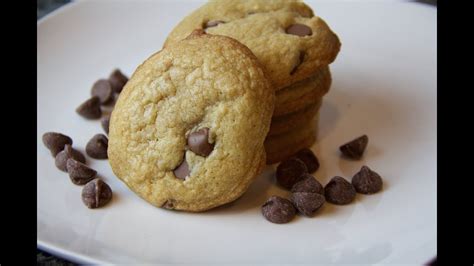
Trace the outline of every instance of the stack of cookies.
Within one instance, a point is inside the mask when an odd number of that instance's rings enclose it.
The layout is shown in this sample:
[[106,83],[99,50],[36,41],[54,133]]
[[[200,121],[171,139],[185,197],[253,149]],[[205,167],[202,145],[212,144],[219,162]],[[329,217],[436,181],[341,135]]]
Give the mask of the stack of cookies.
[[279,162],[291,156],[299,150],[312,145],[316,140],[318,118],[323,96],[328,92],[331,84],[331,77],[329,66],[335,59],[340,49],[341,44],[337,36],[322,19],[314,15],[313,10],[301,1],[295,0],[212,0],[186,17],[172,30],[167,39],[164,46],[171,46],[185,38],[196,29],[201,29],[210,34],[227,36],[237,40],[249,48],[257,58],[273,86],[276,96],[275,107],[269,131],[265,141],[266,159],[267,164]]
[[331,77],[329,67],[325,66],[311,77],[293,84],[276,92],[276,103],[272,119],[271,127],[265,142],[267,157],[267,164],[270,164],[282,161],[293,155],[301,149],[311,146],[316,140],[319,111],[322,104],[322,98],[329,90],[331,83]]
[[267,164],[282,160],[303,148],[312,145],[316,138],[316,123],[324,94],[328,92],[331,81],[328,65],[334,61],[340,49],[339,39],[329,28],[323,20],[315,16],[310,8],[300,1],[292,0],[221,0],[209,2],[184,19],[169,35],[163,49],[150,57],[137,68],[120,94],[110,118],[108,152],[109,161],[113,171],[131,190],[155,206],[170,209],[190,211],[203,211],[233,201],[242,195]]

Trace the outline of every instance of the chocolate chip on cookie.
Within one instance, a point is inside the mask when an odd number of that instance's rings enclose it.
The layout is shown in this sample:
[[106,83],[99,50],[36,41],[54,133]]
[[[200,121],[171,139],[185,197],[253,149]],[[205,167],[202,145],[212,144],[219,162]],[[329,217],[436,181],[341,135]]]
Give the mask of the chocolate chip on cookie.
[[106,136],[102,134],[96,134],[96,135],[92,137],[89,141],[86,146],[86,153],[91,157],[97,159],[107,159],[108,157],[107,153],[108,145],[108,140]]
[[202,128],[197,131],[190,134],[189,135],[187,139],[187,144],[190,150],[197,154],[201,156],[206,157],[211,153],[214,147],[214,144],[209,143],[209,128]]
[[161,208],[168,209],[170,210],[174,209],[174,201],[173,199],[169,199],[167,200],[162,204]]
[[107,204],[112,198],[112,191],[108,184],[97,178],[91,181],[90,181],[83,187],[81,196],[83,202],[88,208],[93,209],[101,207]]
[[335,175],[325,187],[325,197],[328,202],[339,205],[343,205],[351,203],[355,199],[356,193],[354,188],[351,183],[350,183],[345,179]]
[[184,158],[180,165],[172,171],[177,178],[185,180],[186,178],[190,173],[189,166],[185,158]]
[[262,209],[262,213],[265,218],[270,222],[279,224],[286,223],[290,221],[295,217],[296,213],[295,207],[293,206],[292,202],[284,198],[277,196],[272,196],[263,204]]
[[291,189],[295,183],[296,183],[304,179],[304,174],[307,174],[308,172],[307,168],[303,161],[297,158],[293,157],[288,159],[279,164],[276,171],[276,178],[278,183],[282,186],[287,189]]
[[72,182],[73,183],[77,185],[84,185],[95,177],[97,173],[98,172],[90,168],[84,164],[71,158],[70,157],[67,161],[66,165],[67,171]]
[[220,24],[225,23],[224,21],[218,20],[212,20],[210,21],[209,21],[205,23],[203,28],[205,29],[209,28],[214,27]]
[[297,24],[293,24],[288,27],[287,27],[285,32],[288,34],[294,35],[302,37],[304,36],[308,36],[312,35],[312,29],[309,27],[305,25],[296,23]]
[[303,161],[307,167],[309,173],[312,173],[319,169],[320,165],[319,161],[315,154],[308,148],[304,148],[295,154],[295,157]]
[[110,75],[108,79],[114,92],[119,93],[121,92],[124,86],[128,81],[128,77],[123,74],[119,69],[115,69]]
[[111,84],[108,80],[104,79],[100,79],[94,83],[92,88],[91,91],[91,96],[97,96],[100,100],[101,104],[105,104],[110,102],[113,98],[113,92]]
[[94,96],[89,99],[80,105],[76,110],[77,113],[85,118],[90,119],[97,119],[101,117],[102,113],[100,106],[100,101],[99,97],[95,96]]
[[303,174],[302,177],[304,179],[294,184],[291,190],[292,193],[301,192],[308,192],[313,193],[324,194],[324,189],[323,187],[312,175],[308,174]]
[[109,132],[110,115],[108,115],[104,117],[101,120],[101,125],[106,134],[110,133]]
[[368,137],[367,135],[363,135],[343,145],[339,148],[343,155],[349,158],[354,159],[360,159],[362,156],[367,146],[368,142]]
[[306,55],[307,54],[303,51],[300,51],[298,61],[296,65],[295,65],[290,73],[290,75],[293,75],[298,69],[304,61],[304,59]]
[[80,152],[72,148],[70,144],[66,144],[63,150],[56,155],[55,159],[55,163],[56,167],[62,171],[67,172],[67,160],[71,158],[82,163],[86,162],[85,156]]
[[54,158],[60,151],[62,151],[63,150],[66,144],[72,145],[73,142],[71,138],[63,134],[55,132],[48,132],[43,134],[42,139],[42,140],[44,144],[50,151]]
[[291,194],[291,200],[298,211],[302,214],[309,217],[313,216],[317,210],[319,210],[323,205],[325,201],[325,199],[324,195],[318,193],[304,192],[296,192]]
[[372,194],[376,193],[381,190],[383,186],[383,182],[381,176],[377,173],[373,171],[367,166],[362,166],[359,172],[354,175],[352,179],[352,184],[357,192],[363,194]]

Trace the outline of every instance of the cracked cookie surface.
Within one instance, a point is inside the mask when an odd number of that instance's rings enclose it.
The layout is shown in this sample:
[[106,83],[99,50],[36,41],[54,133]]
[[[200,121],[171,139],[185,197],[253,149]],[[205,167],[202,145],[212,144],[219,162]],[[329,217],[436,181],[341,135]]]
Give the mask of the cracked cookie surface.
[[190,211],[203,211],[233,201],[243,194],[265,164],[264,140],[268,132],[274,104],[274,91],[261,66],[250,50],[231,38],[206,34],[202,31],[195,31],[188,38],[173,44],[154,54],[138,67],[121,93],[111,116],[109,134],[109,160],[115,174],[132,190],[145,200],[158,207]]
[[232,37],[247,46],[255,54],[266,70],[276,90],[282,89],[293,83],[310,77],[319,69],[334,61],[340,49],[341,44],[336,34],[334,34],[324,20],[314,15],[312,9],[302,2],[295,0],[235,0],[231,1],[215,0],[207,3],[183,19],[172,31],[165,42],[166,47],[184,38],[195,29],[203,29],[210,33]]

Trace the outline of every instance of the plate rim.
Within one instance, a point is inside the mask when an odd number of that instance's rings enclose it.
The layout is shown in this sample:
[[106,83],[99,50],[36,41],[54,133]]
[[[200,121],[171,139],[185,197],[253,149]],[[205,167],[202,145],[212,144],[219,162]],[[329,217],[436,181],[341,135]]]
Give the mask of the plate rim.
[[37,21],[37,29],[38,31],[38,27],[46,22],[52,18],[74,7],[83,2],[82,0],[74,0],[61,6],[45,15],[39,19]]
[[63,248],[43,240],[37,239],[37,249],[39,249],[46,252],[63,259],[68,260],[75,263],[82,264],[105,265],[111,263],[105,261],[99,260],[86,255],[82,254],[69,250]]

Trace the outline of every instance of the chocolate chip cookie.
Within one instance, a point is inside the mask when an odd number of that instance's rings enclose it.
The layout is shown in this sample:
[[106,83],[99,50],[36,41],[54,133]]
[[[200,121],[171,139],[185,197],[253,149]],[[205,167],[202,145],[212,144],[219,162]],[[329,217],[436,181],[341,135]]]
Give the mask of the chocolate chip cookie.
[[338,54],[341,45],[338,37],[329,27],[324,20],[314,14],[310,7],[300,1],[294,0],[234,0],[232,1],[210,1],[183,19],[170,33],[165,43],[165,47],[170,46],[184,38],[195,29],[202,29],[209,33],[232,37],[250,48],[265,68],[276,90],[280,90],[298,81],[311,77],[315,72],[333,62]]
[[318,113],[322,104],[322,100],[320,100],[315,104],[313,104],[303,109],[296,112],[280,116],[273,116],[268,136],[272,136],[282,134],[290,131],[295,128],[299,128],[307,124],[312,123],[313,119]]
[[304,148],[310,147],[316,141],[317,133],[317,124],[319,119],[319,115],[316,115],[311,122],[299,128],[296,128],[283,134],[272,136],[268,136],[265,141],[265,147],[267,155],[267,164],[271,164],[279,162],[288,158],[296,154],[300,150]]
[[132,190],[145,200],[156,206],[170,209],[190,211],[203,211],[233,201],[243,194],[265,164],[264,140],[268,132],[274,105],[274,92],[271,83],[257,59],[248,48],[232,38],[207,34],[200,29],[183,40],[170,44],[140,65],[123,88],[111,116],[109,128],[108,157],[114,173]]
[[276,99],[274,113],[275,117],[295,112],[304,108],[321,100],[324,95],[329,91],[332,81],[329,67],[324,67],[318,71],[311,77],[293,84],[283,89],[276,92]]

